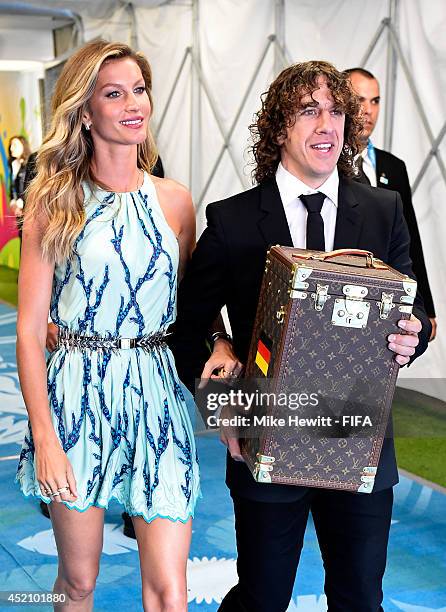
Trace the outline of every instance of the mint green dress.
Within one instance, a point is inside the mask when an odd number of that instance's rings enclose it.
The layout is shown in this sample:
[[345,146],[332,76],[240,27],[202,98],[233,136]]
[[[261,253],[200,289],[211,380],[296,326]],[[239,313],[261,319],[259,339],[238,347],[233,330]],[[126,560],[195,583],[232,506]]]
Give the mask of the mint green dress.
[[[185,521],[192,516],[199,493],[199,468],[192,428],[185,402],[185,390],[178,378],[172,353],[167,345],[149,350],[138,348],[106,350],[59,348],[51,354],[48,363],[48,393],[53,426],[73,468],[78,490],[78,499],[66,506],[82,511],[93,505],[106,508],[112,498],[116,498],[130,515],[140,515],[148,522],[157,517]],[[50,315],[53,321],[61,329],[89,336],[134,338],[166,331],[176,316],[177,271],[179,260],[178,241],[163,215],[151,177],[146,172],[142,187],[134,192],[118,194],[84,186],[86,223],[75,244],[73,257],[55,269]],[[27,429],[20,456],[17,477],[24,495],[35,495],[46,501],[35,476],[32,431]]]

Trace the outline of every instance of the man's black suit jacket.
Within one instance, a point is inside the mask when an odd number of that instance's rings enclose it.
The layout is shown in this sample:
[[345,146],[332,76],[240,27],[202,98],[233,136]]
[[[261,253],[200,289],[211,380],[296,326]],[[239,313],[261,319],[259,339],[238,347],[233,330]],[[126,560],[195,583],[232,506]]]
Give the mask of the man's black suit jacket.
[[[292,246],[291,236],[275,179],[270,179],[252,189],[208,206],[206,211],[208,224],[199,241],[179,290],[176,334],[172,346],[180,376],[187,385],[193,385],[193,377],[199,377],[206,355],[203,349],[206,334],[222,307],[226,305],[231,326],[235,353],[242,362],[246,363],[255,316],[267,249],[274,244]],[[334,248],[359,248],[372,251],[374,255],[398,270],[413,277],[409,255],[409,234],[404,218],[400,196],[396,193],[374,188],[342,178],[340,184]],[[244,463],[235,462],[228,454],[226,481],[231,490],[242,496],[263,501],[291,501],[303,495],[305,488],[286,485],[256,483]],[[390,487],[398,481],[393,442],[392,438],[387,438],[384,445],[374,487],[374,491]],[[422,298],[418,294],[412,311],[421,321],[423,326],[416,357],[426,350],[431,327],[423,306]]]
[[404,215],[407,223],[411,240],[410,249],[409,253],[412,261],[413,270],[417,280],[419,289],[424,301],[425,309],[429,317],[435,318],[435,308],[429,283],[418,226],[412,200],[410,184],[405,163],[394,155],[381,149],[375,148],[376,158],[376,164],[377,186],[395,191],[401,195]]

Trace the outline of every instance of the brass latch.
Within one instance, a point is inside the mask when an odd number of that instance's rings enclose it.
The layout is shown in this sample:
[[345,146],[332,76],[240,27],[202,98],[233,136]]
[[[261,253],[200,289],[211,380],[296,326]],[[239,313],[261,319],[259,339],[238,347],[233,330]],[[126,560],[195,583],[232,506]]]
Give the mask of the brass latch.
[[394,307],[393,299],[394,295],[393,293],[389,294],[382,292],[381,302],[379,302],[380,318],[383,319],[387,319],[390,312]]
[[312,299],[314,300],[315,306],[315,311],[320,311],[324,308],[325,304],[330,297],[328,294],[329,285],[321,285],[317,284],[316,288],[316,292],[311,295]]
[[278,311],[276,313],[276,318],[279,324],[283,324],[285,316],[286,311],[285,310],[285,306],[282,305]]

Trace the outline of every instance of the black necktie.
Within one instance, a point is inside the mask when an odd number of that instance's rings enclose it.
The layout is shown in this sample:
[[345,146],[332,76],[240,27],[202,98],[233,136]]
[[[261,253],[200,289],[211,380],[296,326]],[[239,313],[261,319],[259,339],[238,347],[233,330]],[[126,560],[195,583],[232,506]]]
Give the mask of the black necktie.
[[303,195],[299,196],[308,211],[306,238],[306,248],[312,250],[325,251],[324,224],[321,214],[322,205],[325,199],[325,195],[319,192],[311,195]]
[[364,184],[371,185],[371,183],[369,179],[365,173],[363,167],[363,163],[364,161],[362,156],[361,155],[357,158],[356,165],[356,169],[355,180],[359,182]]

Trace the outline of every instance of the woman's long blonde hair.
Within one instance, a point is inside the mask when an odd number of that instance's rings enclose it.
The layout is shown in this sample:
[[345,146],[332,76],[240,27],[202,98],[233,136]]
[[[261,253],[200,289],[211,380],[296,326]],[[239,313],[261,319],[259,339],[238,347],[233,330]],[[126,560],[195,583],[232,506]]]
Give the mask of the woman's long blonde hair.
[[[51,125],[37,156],[37,175],[30,185],[27,194],[24,224],[43,221],[42,250],[44,258],[60,263],[71,255],[74,243],[85,223],[83,181],[92,184],[96,181],[91,168],[93,144],[90,132],[83,126],[83,115],[93,94],[100,69],[105,61],[127,58],[132,58],[141,70],[152,109],[152,77],[149,63],[143,55],[135,52],[128,45],[100,40],[86,44],[67,61],[57,82],[52,100],[52,118]],[[157,150],[149,129],[146,140],[138,146],[138,166],[150,173],[157,158]]]

